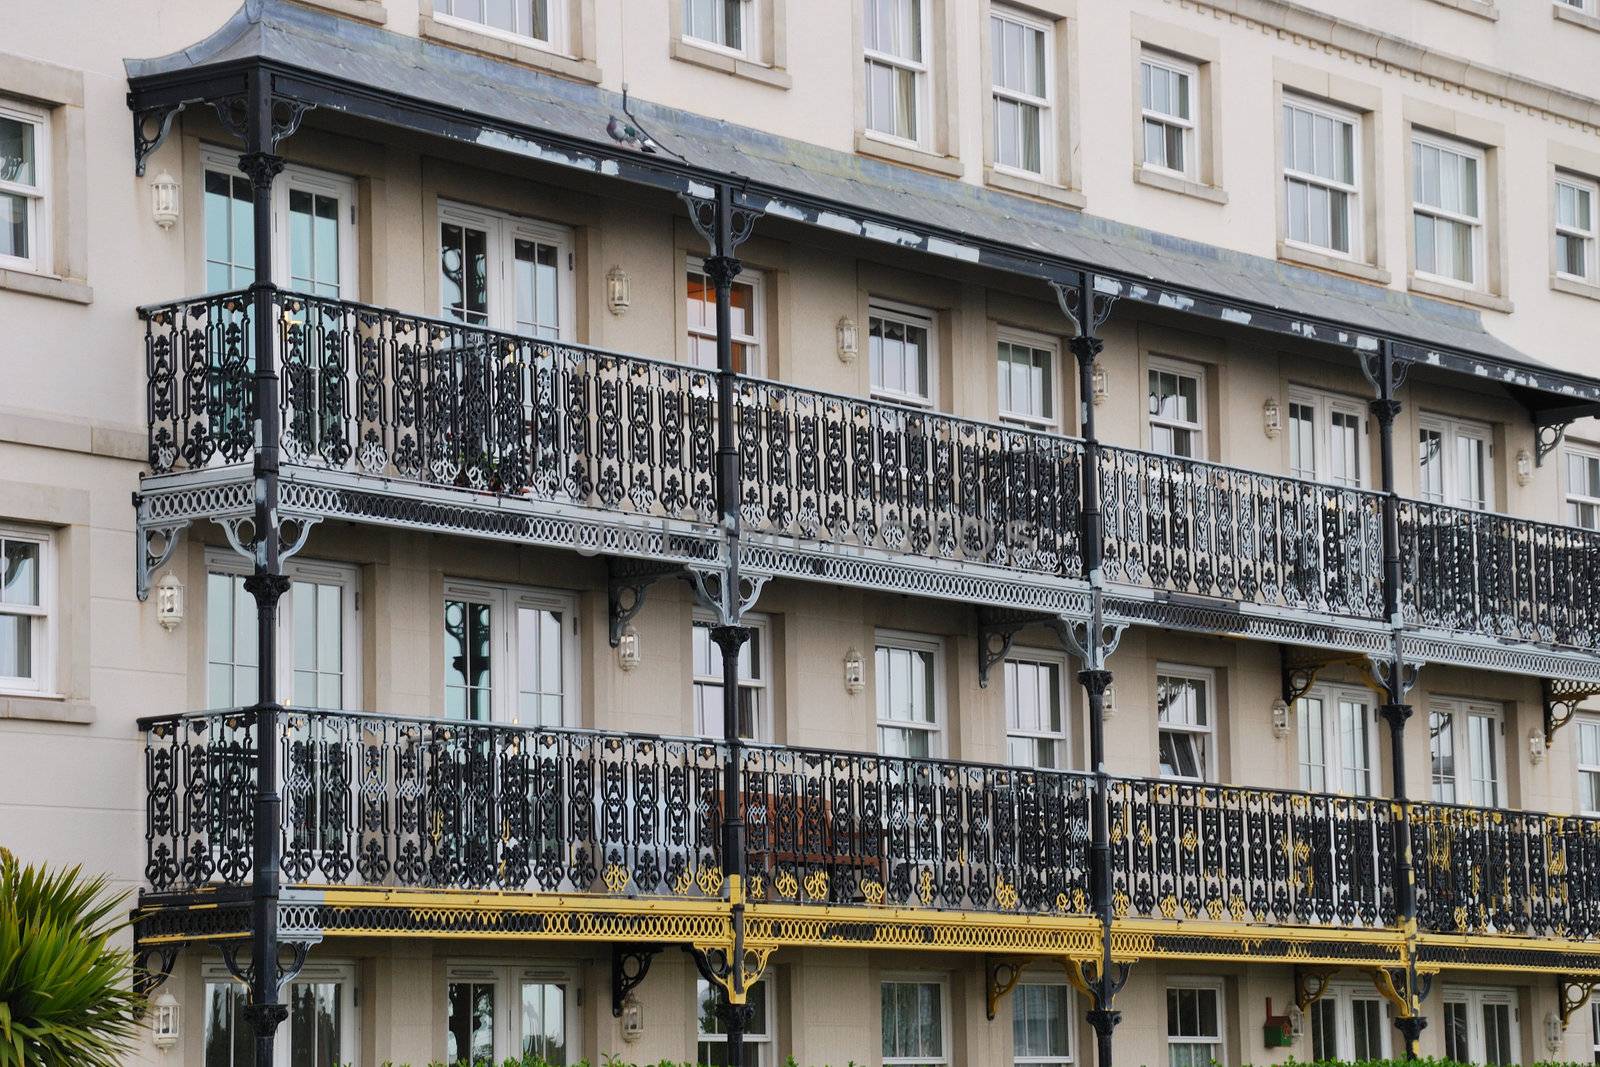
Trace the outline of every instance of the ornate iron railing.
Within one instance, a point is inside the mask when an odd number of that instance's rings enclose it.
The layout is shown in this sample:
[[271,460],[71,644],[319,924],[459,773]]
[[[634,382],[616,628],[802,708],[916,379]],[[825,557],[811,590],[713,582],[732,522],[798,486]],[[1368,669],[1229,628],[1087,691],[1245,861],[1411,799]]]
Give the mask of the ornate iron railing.
[[1600,533],[1569,527],[1403,499],[1399,505],[1404,588],[1403,605],[1408,622],[1443,629],[1488,634],[1513,639],[1592,647],[1600,640]]
[[1102,446],[1100,466],[1105,532],[1104,570],[1108,580],[1162,590],[1369,619],[1383,616],[1381,495],[1375,492],[1258,473],[1192,460]]
[[1389,800],[1141,779],[1114,779],[1111,785],[1111,823],[1113,895],[1119,913],[1136,917],[1298,925],[1386,926],[1393,923],[1394,823]]
[[1443,933],[1496,933],[1587,939],[1600,935],[1600,819],[1438,804],[1412,804],[1409,816],[1417,874],[1418,917],[1421,929]]
[[[721,774],[728,748],[716,741],[289,708],[276,737],[283,779],[282,874],[288,883],[490,889],[529,892],[716,897],[723,886]],[[1490,932],[1581,940],[1600,936],[1600,819],[1147,779],[1108,778],[1113,890],[1117,917],[1278,926],[1392,927],[1397,921],[1394,893],[1396,819],[1407,818],[1412,837],[1420,929],[1433,933]],[[1043,915],[1089,914],[1089,825],[1095,780],[1080,773],[753,744],[741,754],[751,898],[759,902],[913,907]],[[228,710],[145,720],[147,884],[157,892],[250,884],[257,733],[250,710]]]
[[884,904],[970,910],[1086,914],[1089,906],[1088,855],[1091,778],[1076,773],[757,745],[744,751],[743,772],[748,814],[748,870],[765,883],[761,898],[787,902]]
[[[698,369],[346,302],[280,292],[277,303],[284,460],[404,480],[546,499],[639,514],[709,521],[714,513],[713,459],[715,440],[713,376]],[[243,460],[251,447],[252,362],[249,294],[239,291],[140,309],[146,324],[150,463],[155,472]]]
[[[719,890],[720,752],[715,742],[326,711],[286,710],[278,739],[283,795],[282,875],[290,882],[686,895]],[[232,711],[146,720],[147,882],[158,891],[210,884],[245,884],[250,874],[256,732],[251,712]]]
[[[336,300],[280,292],[275,296],[285,462],[660,518],[707,522],[714,520],[715,375],[701,369]],[[1080,486],[1084,447],[1077,439],[743,377],[735,390],[746,533],[1006,567],[1042,575],[1082,578]],[[1103,498],[1105,578],[1120,585],[1373,621],[1382,620],[1381,494],[1119,448],[1101,447],[1097,463]],[[1404,500],[1400,502],[1405,614],[1413,624],[1582,647],[1600,644],[1600,533]],[[252,447],[252,301],[242,290],[145,308],[150,463],[156,472],[245,461]]]
[[774,382],[744,378],[736,389],[738,437],[743,459],[742,518],[748,531],[1012,567],[1033,572],[1077,577],[1082,573],[1080,501],[1082,443],[1076,439],[892,404],[801,389]]

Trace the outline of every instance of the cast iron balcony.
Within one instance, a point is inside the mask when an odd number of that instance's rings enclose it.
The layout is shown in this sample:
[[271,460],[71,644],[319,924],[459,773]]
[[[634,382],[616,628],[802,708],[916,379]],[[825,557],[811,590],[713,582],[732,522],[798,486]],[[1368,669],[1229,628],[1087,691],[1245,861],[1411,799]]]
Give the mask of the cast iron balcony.
[[[277,299],[286,510],[499,535],[611,551],[604,538],[621,529],[666,531],[632,543],[637,554],[705,560],[715,557],[715,375],[696,368],[340,301],[283,293]],[[1080,495],[1084,444],[1075,438],[741,377],[735,390],[748,570],[915,589],[1004,606],[1057,610],[1083,583]],[[1387,647],[1382,598],[1381,493],[1104,446],[1097,465],[1104,503],[1104,570],[1115,616],[1213,630],[1268,620],[1260,635],[1372,651]],[[1593,647],[1600,628],[1600,533],[1406,500],[1400,504],[1404,619],[1422,630],[1474,635],[1481,647],[1469,656],[1454,637],[1436,641],[1418,658],[1477,663],[1508,639],[1576,653]],[[144,308],[148,373],[149,495],[243,469],[252,447],[251,301],[239,291]],[[141,512],[141,530],[206,516],[203,501],[227,499],[240,515],[248,508],[248,483],[237,476],[229,491]],[[586,533],[556,539],[548,532],[576,515],[590,523]]]
[[[715,899],[723,887],[720,762],[727,754],[720,742],[291,708],[276,738],[283,775],[282,875],[288,885],[489,891],[671,901]],[[1395,819],[1410,820],[1422,932],[1436,934],[1492,933],[1575,940],[1600,936],[1600,819],[1220,785],[1116,778],[1109,779],[1114,903],[1119,920],[1167,920],[1198,931],[1218,925],[1382,930],[1394,928]],[[742,762],[752,902],[1081,918],[1089,916],[1089,822],[1094,779],[1080,773],[760,745],[747,749]],[[251,711],[229,710],[146,720],[147,886],[157,897],[171,899],[250,882],[256,735]]]

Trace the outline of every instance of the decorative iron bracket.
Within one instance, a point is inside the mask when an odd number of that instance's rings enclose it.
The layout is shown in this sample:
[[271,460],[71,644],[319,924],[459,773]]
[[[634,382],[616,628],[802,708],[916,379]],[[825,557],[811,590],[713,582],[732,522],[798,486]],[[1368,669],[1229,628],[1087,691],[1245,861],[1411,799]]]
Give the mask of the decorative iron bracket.
[[749,989],[761,980],[775,948],[745,948],[739,982],[735,982],[728,949],[723,946],[684,945],[693,959],[701,976],[714,985],[722,989],[729,1005],[744,1005]]
[[[1394,661],[1390,656],[1378,654],[1368,654],[1366,658],[1369,672],[1376,683],[1376,688],[1387,693],[1389,674]],[[1400,661],[1399,679],[1402,697],[1410,692],[1415,685],[1422,665],[1414,661]]]
[[[275,151],[279,143],[291,136],[298,130],[307,112],[315,108],[315,104],[275,95],[272,100],[272,126],[269,136],[270,140],[269,151]],[[228,132],[241,141],[248,141],[248,122],[249,106],[248,95],[240,94],[209,101],[221,124]]]
[[1361,372],[1373,389],[1375,394],[1381,398],[1387,395],[1391,399],[1405,384],[1413,364],[1412,360],[1388,358],[1389,380],[1386,391],[1383,379],[1385,361],[1383,347],[1359,351],[1358,359]]
[[[1071,321],[1078,337],[1097,337],[1102,327],[1109,318],[1114,304],[1120,295],[1120,286],[1111,279],[1104,279],[1090,272],[1084,272],[1075,284],[1049,280],[1063,314]],[[1080,319],[1079,310],[1083,301],[1082,291],[1086,285],[1091,291],[1091,309],[1087,326]]]
[[1089,999],[1095,1008],[1103,1012],[1108,1011],[1116,996],[1124,987],[1129,979],[1131,963],[1113,963],[1111,974],[1102,980],[1100,959],[1068,959],[1062,961],[1069,983],[1079,992]]
[[1551,743],[1557,730],[1571,722],[1583,700],[1600,694],[1600,683],[1547,678],[1542,683],[1543,723],[1545,741],[1547,745]]
[[1568,1028],[1572,1017],[1588,1003],[1594,990],[1600,981],[1592,978],[1576,978],[1568,976],[1558,976],[1557,983],[1561,1028],[1564,1033]]
[[645,604],[647,591],[655,582],[671,576],[686,577],[682,565],[629,560],[612,557],[607,560],[608,585],[609,641],[612,648],[619,646],[623,630],[639,613]]
[[1294,971],[1295,993],[1295,1005],[1304,1014],[1311,1005],[1323,997],[1327,992],[1336,968],[1314,968],[1297,966]]
[[[1286,704],[1292,706],[1313,688],[1321,672],[1330,667],[1336,666],[1365,667],[1366,663],[1365,657],[1355,654],[1321,654],[1280,646],[1280,658],[1282,674],[1282,697]],[[1364,678],[1362,684],[1386,693],[1382,686],[1376,686]]]
[[1085,670],[1102,670],[1109,657],[1114,654],[1127,628],[1127,624],[1101,623],[1098,634],[1092,621],[1062,616],[1056,616],[1045,622],[1056,634],[1063,647],[1079,660]]
[[626,946],[615,942],[612,947],[612,1011],[614,1018],[622,1015],[624,1001],[646,978],[653,960],[664,948],[660,945],[636,945]]
[[1565,422],[1535,425],[1535,467],[1542,467],[1545,459],[1559,447],[1570,424]]
[[153,574],[164,566],[169,561],[175,550],[182,532],[189,524],[188,519],[174,523],[138,528],[136,535],[136,597],[141,603],[148,599]]
[[[279,529],[279,560],[285,561],[297,554],[306,544],[313,526],[322,521],[321,517],[294,515],[281,518]],[[238,555],[251,562],[256,560],[254,521],[252,516],[220,517],[214,520],[222,529],[230,545]],[[292,530],[293,537],[283,537],[286,529]],[[243,531],[246,526],[250,527],[250,536],[246,538]]]
[[729,247],[719,249],[718,234],[718,198],[716,189],[691,179],[687,188],[677,194],[687,206],[690,221],[698,234],[706,241],[711,255],[731,256],[751,235],[755,224],[764,212],[745,204],[729,204]]
[[145,176],[148,159],[165,141],[178,114],[184,110],[186,103],[174,103],[136,110],[133,114],[133,124],[136,178]]
[[[300,938],[291,941],[286,938],[281,943],[290,950],[290,957],[286,964],[280,956],[277,965],[277,988],[280,995],[285,987],[299,975],[305,964],[309,950],[319,939]],[[246,940],[223,941],[220,946],[226,968],[233,977],[250,989],[254,988],[254,968],[252,963],[240,960],[241,949],[248,955],[253,943]]]
[[[143,1000],[147,1000],[170,976],[180,949],[181,944],[164,944],[138,949],[134,957],[133,974],[133,991]],[[142,1015],[143,1009],[142,1005],[139,1010]]]
[[980,688],[987,688],[991,669],[1006,658],[1011,649],[1016,633],[1031,625],[1048,624],[1054,617],[1048,614],[1018,610],[981,607],[978,612],[978,667]]
[[985,961],[986,1003],[986,1016],[989,1021],[995,1020],[999,1001],[1014,990],[1019,981],[1026,966],[1031,960],[1027,958],[1003,958],[987,957]]
[[[1426,999],[1431,990],[1434,975],[1418,973],[1409,974],[1406,968],[1394,968],[1378,967],[1372,969],[1371,976],[1376,989],[1393,1007],[1397,1019],[1412,1019],[1417,1017],[1414,1007]],[[1408,989],[1414,1000],[1402,993],[1401,989]]]
[[698,602],[704,607],[716,614],[718,625],[737,626],[745,614],[753,608],[769,577],[745,574],[740,576],[737,602],[728,596],[724,584],[725,574],[719,570],[710,570],[697,567],[690,567],[685,570],[693,584]]

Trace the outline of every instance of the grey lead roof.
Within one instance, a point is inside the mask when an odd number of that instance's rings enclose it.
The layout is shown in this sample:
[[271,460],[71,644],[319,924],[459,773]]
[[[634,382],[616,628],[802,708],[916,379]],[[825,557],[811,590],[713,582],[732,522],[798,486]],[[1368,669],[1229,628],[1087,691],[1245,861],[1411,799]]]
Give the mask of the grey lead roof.
[[[1474,310],[1205,244],[674,109],[631,99],[632,110],[659,141],[711,172],[739,175],[765,186],[906,220],[908,229],[932,227],[1026,254],[1064,258],[1155,283],[1344,324],[1352,329],[1402,337],[1422,345],[1461,350],[1539,375],[1550,368],[1488,333]],[[489,121],[533,127],[593,143],[604,155],[618,152],[603,132],[608,116],[621,113],[621,97],[608,91],[276,0],[249,0],[215,33],[191,47],[156,59],[125,61],[130,81],[236,61],[263,59],[404,98],[442,103]],[[1516,386],[1515,375],[1501,372],[1500,379]]]

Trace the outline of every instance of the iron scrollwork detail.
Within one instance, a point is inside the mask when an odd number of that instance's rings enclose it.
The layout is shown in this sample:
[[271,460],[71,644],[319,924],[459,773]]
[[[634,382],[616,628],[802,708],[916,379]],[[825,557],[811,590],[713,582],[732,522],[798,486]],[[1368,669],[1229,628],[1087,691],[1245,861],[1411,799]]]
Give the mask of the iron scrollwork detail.
[[[1109,318],[1119,293],[1100,289],[1099,276],[1085,272],[1076,283],[1051,280],[1049,283],[1056,296],[1060,309],[1073,325],[1076,338],[1098,338],[1102,328]],[[1080,313],[1083,303],[1083,289],[1086,285],[1091,290],[1090,301],[1089,322],[1080,322]]]
[[692,182],[690,186],[677,194],[687,207],[690,221],[695,230],[706,241],[712,256],[729,256],[751,236],[755,225],[764,212],[745,205],[730,205],[729,226],[729,248],[719,248],[718,229],[718,202],[715,190]]
[[[313,103],[274,95],[272,102],[272,125],[269,134],[270,147],[275,150],[278,144],[294,134],[299,128],[306,114],[317,106]],[[209,101],[221,125],[238,140],[249,141],[249,104],[247,95],[232,95]]]
[[661,945],[642,945],[626,946],[619,943],[612,946],[612,1015],[621,1018],[625,1001],[646,978],[654,959],[663,949]]
[[133,113],[133,124],[136,178],[145,176],[149,157],[164,143],[178,114],[184,110],[186,103],[165,104],[137,110]]

